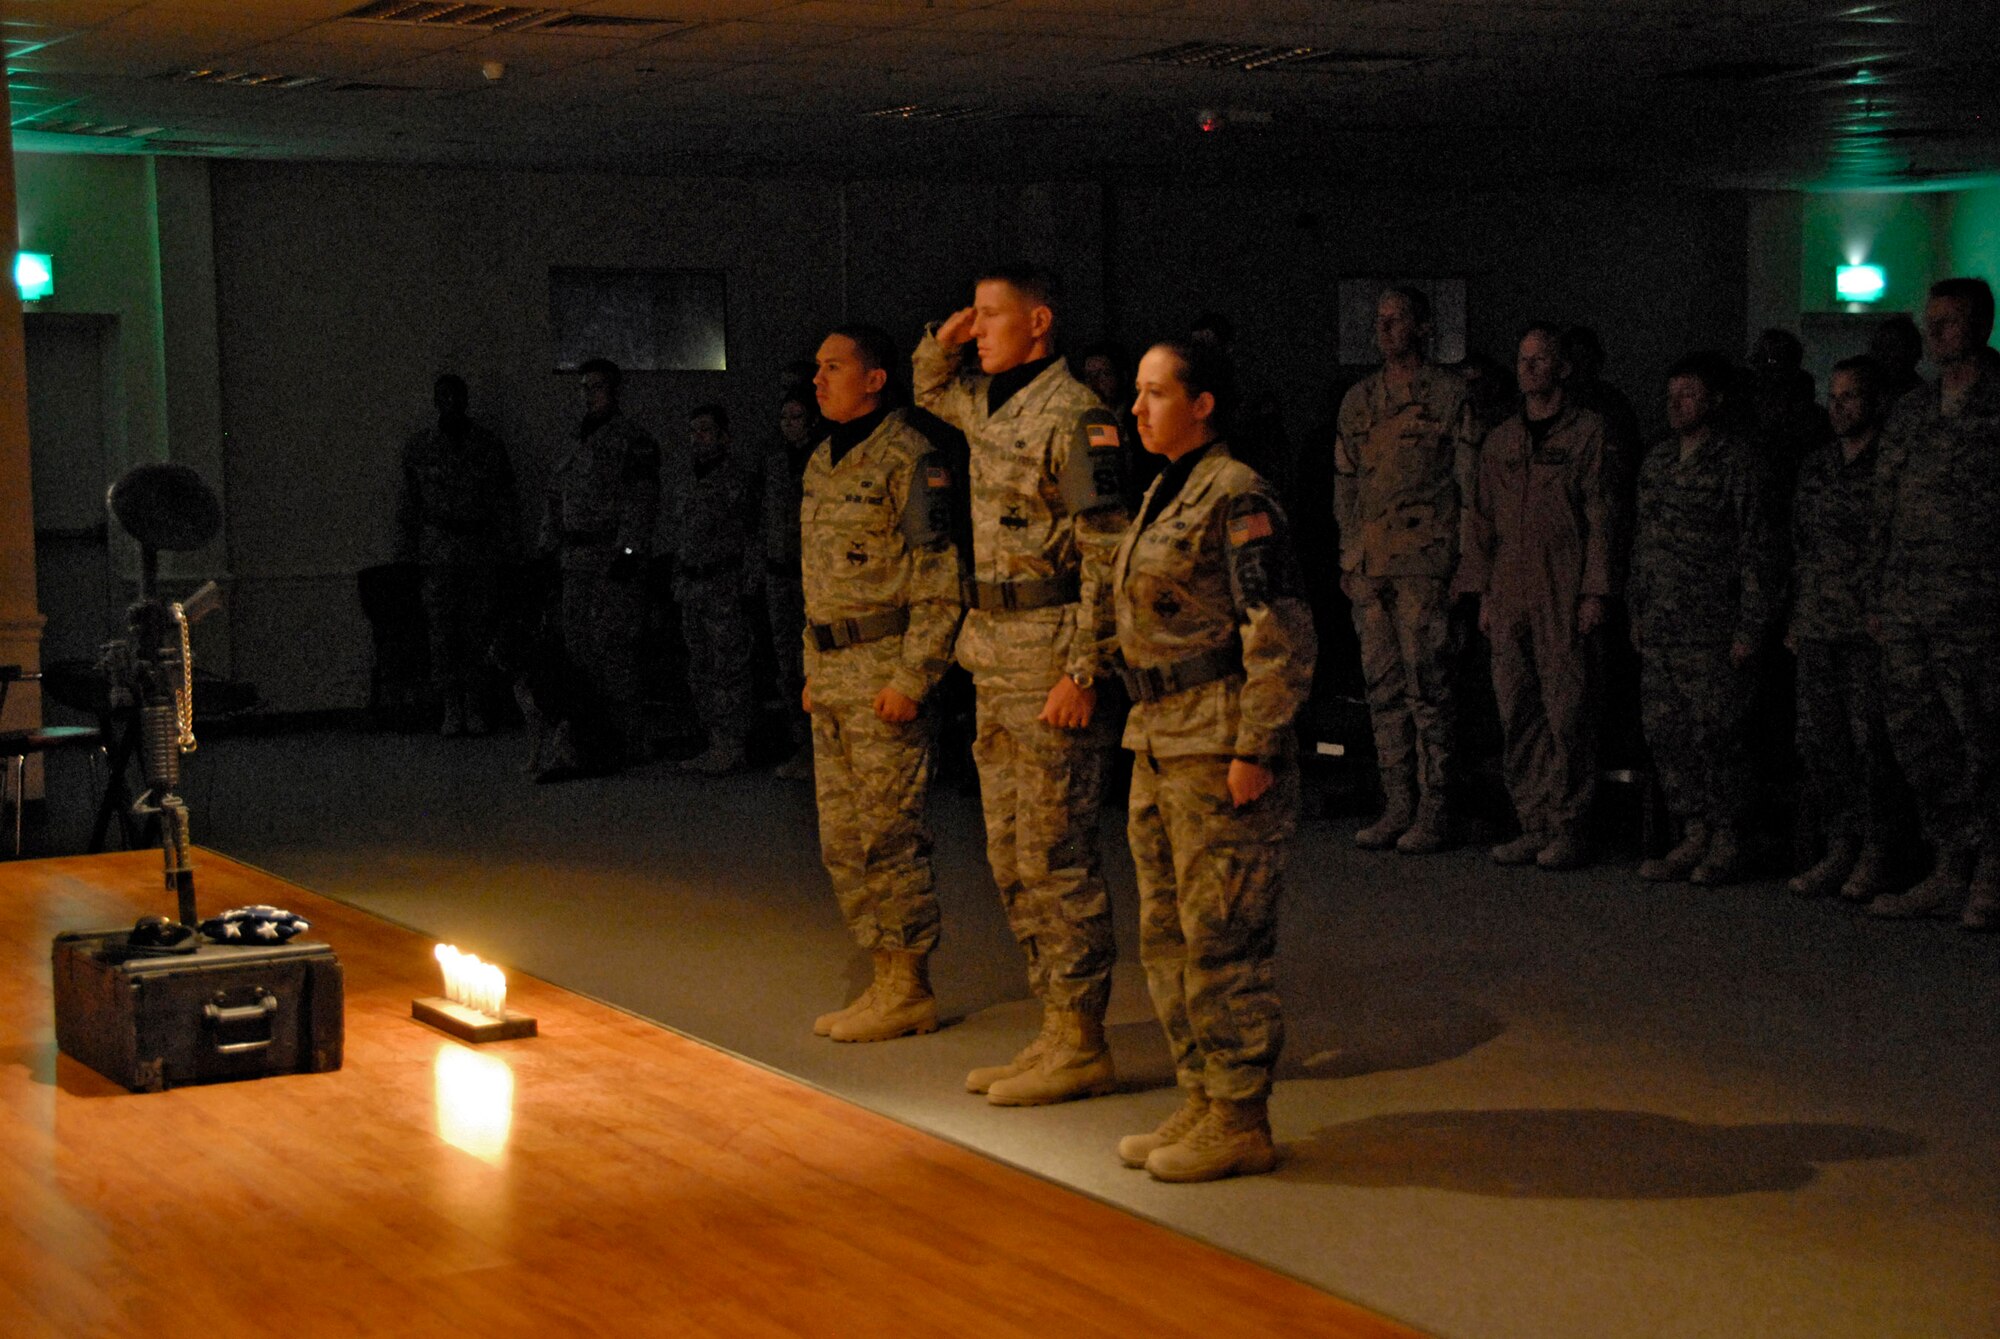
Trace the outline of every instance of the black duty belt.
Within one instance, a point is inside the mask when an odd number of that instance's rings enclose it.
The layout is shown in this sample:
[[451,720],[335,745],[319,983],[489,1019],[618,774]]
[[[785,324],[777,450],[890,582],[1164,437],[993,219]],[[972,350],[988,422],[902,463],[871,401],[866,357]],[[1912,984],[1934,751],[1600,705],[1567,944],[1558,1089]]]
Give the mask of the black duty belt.
[[817,650],[824,652],[873,641],[901,633],[908,628],[910,618],[908,608],[895,608],[859,617],[839,620],[828,623],[809,623],[806,630]]
[[742,566],[741,557],[720,560],[706,564],[680,563],[677,568],[678,576],[689,579],[702,579],[727,574],[740,573]]
[[1232,643],[1164,665],[1138,668],[1120,664],[1119,673],[1133,701],[1150,703],[1242,672],[1241,651],[1239,644]]
[[1075,574],[1064,576],[1021,580],[1009,582],[967,582],[964,589],[964,602],[968,608],[982,610],[1029,610],[1074,603],[1079,599],[1079,580]]

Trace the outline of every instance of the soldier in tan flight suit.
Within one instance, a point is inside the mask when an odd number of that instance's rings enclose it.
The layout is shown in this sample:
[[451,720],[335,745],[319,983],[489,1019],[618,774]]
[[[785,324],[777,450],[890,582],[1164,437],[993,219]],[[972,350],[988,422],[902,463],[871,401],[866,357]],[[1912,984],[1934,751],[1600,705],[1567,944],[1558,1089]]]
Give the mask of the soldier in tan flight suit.
[[[1053,353],[1052,280],[1038,271],[1008,268],[979,280],[973,303],[927,332],[913,358],[916,402],[964,432],[970,449],[973,569],[957,657],[973,675],[976,693],[975,741],[990,866],[1045,1016],[1040,1034],[1007,1063],[972,1070],[965,1084],[997,1105],[1033,1105],[1110,1092],[1117,1082],[1103,1027],[1115,951],[1107,892],[1099,870],[1097,813],[1106,749],[1095,684],[1110,669],[1115,631],[1111,612],[1110,561],[1126,522],[1117,417]],[[960,366],[965,345],[975,345],[977,368]]]
[[1444,850],[1450,842],[1445,788],[1451,767],[1455,725],[1454,696],[1447,674],[1450,648],[1448,591],[1458,562],[1460,501],[1471,492],[1477,452],[1477,429],[1464,378],[1428,361],[1425,351],[1431,332],[1430,300],[1414,288],[1396,287],[1384,292],[1377,306],[1376,341],[1385,361],[1381,369],[1349,390],[1340,407],[1335,455],[1335,511],[1340,533],[1342,588],[1353,604],[1385,807],[1380,819],[1355,833],[1357,846],[1419,854]]
[[1296,826],[1300,784],[1292,722],[1310,692],[1317,642],[1274,489],[1217,439],[1217,424],[1232,398],[1227,358],[1216,349],[1189,341],[1155,345],[1139,364],[1135,416],[1145,448],[1168,461],[1119,547],[1113,570],[1118,638],[1133,706],[1122,741],[1135,755],[1127,825],[1141,894],[1141,949],[1151,993],[1172,1053],[1183,1105],[1154,1131],[1120,1140],[1120,1160],[1165,1181],[1187,1182],[1266,1172],[1277,1164],[1266,1107],[1284,1031],[1273,962],[1285,847]]
[[951,476],[929,440],[883,400],[894,343],[874,326],[845,326],[829,334],[818,350],[815,392],[830,431],[807,460],[800,508],[806,683],[801,702],[811,718],[822,855],[849,930],[873,958],[873,981],[856,1001],[815,1021],[815,1032],[843,1042],[878,1041],[937,1029],[927,964],[940,932],[930,861],[931,837],[925,814],[935,732],[921,705],[946,670],[960,615],[959,564],[949,536]]
[[1481,447],[1476,489],[1462,508],[1462,553],[1454,590],[1480,596],[1479,626],[1491,643],[1493,685],[1504,731],[1503,771],[1522,831],[1490,851],[1497,864],[1576,868],[1588,860],[1584,828],[1596,787],[1598,649],[1594,640],[1614,593],[1614,506],[1604,418],[1567,400],[1559,330],[1546,324],[1530,327],[1518,345],[1516,373],[1524,406],[1494,428]]

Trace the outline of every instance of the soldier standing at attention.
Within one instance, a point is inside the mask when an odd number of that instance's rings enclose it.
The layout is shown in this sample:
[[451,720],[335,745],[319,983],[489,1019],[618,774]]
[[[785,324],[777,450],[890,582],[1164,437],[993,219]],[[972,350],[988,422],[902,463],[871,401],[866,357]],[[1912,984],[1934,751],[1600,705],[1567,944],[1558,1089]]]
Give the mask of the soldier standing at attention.
[[1139,364],[1135,417],[1146,449],[1167,461],[1117,552],[1113,572],[1118,640],[1133,706],[1122,741],[1135,755],[1127,825],[1141,896],[1141,951],[1149,988],[1172,1054],[1183,1105],[1154,1131],[1120,1140],[1119,1158],[1165,1181],[1189,1182],[1270,1171],[1277,1163],[1266,1108],[1284,1032],[1273,959],[1286,844],[1296,827],[1300,783],[1292,722],[1310,692],[1317,643],[1275,490],[1217,439],[1232,391],[1227,358],[1215,348],[1190,341],[1154,345]]
[[1614,596],[1613,501],[1603,417],[1567,401],[1558,328],[1543,324],[1529,327],[1518,346],[1516,369],[1524,406],[1494,428],[1482,445],[1476,489],[1463,508],[1463,553],[1454,589],[1480,595],[1479,626],[1491,643],[1493,684],[1504,731],[1503,773],[1522,829],[1520,837],[1492,848],[1495,863],[1569,870],[1588,862],[1585,827],[1597,780],[1598,671],[1595,635]]
[[636,657],[644,613],[643,569],[650,552],[660,504],[659,447],[651,437],[623,416],[618,406],[619,368],[607,359],[591,359],[580,366],[580,385],[585,411],[574,445],[559,458],[550,479],[540,541],[542,551],[556,555],[561,573],[561,613],[566,670],[577,690],[567,726],[573,737],[554,746],[557,756],[574,756],[584,772],[614,769],[644,756]]
[[433,385],[437,425],[414,435],[404,444],[399,508],[400,556],[420,565],[422,599],[428,620],[433,682],[443,701],[442,735],[484,735],[488,728],[478,706],[478,671],[493,635],[500,566],[518,556],[520,521],[514,478],[504,447],[493,434],[467,416],[467,384],[455,374],[444,374]]
[[674,594],[680,606],[690,688],[709,741],[705,752],[681,763],[682,769],[716,777],[740,770],[746,765],[746,746],[754,711],[751,676],[752,644],[745,608],[745,562],[759,496],[753,476],[732,458],[726,410],[713,404],[693,409],[688,418],[691,477],[687,482],[675,553]]
[[1884,917],[1949,916],[1961,909],[1963,929],[2000,929],[2000,675],[1994,671],[2000,656],[2000,553],[1992,532],[2000,507],[2000,370],[1988,345],[1994,322],[1994,294],[1983,279],[1951,278],[1933,285],[1925,310],[1925,331],[1939,379],[1899,398],[1884,430],[1878,474],[1879,582],[1871,621],[1883,648],[1887,724],[1895,755],[1913,784],[1925,833],[1937,852],[1933,873],[1905,893],[1878,897],[1868,911]]
[[808,459],[799,511],[806,611],[804,708],[810,714],[822,856],[850,932],[873,957],[873,982],[854,1002],[815,1021],[814,1032],[842,1042],[878,1041],[936,1030],[938,1020],[926,963],[940,936],[925,809],[936,725],[921,705],[947,669],[960,614],[959,564],[950,539],[950,474],[931,442],[883,398],[895,349],[888,335],[870,326],[844,326],[830,334],[818,349],[815,393],[831,432]]
[[1645,860],[1638,870],[1643,879],[1721,885],[1741,877],[1743,863],[1739,829],[1750,803],[1751,770],[1746,738],[1757,656],[1777,615],[1777,553],[1765,499],[1766,462],[1750,443],[1718,426],[1717,418],[1732,369],[1721,354],[1695,354],[1669,368],[1667,384],[1669,435],[1648,452],[1641,467],[1630,591],[1633,643],[1641,658],[1641,704],[1646,736],[1670,812],[1682,825],[1681,840],[1664,857]]
[[1432,332],[1430,299],[1415,288],[1394,287],[1381,294],[1374,334],[1385,364],[1345,394],[1337,419],[1334,503],[1341,544],[1342,589],[1352,603],[1385,804],[1381,817],[1355,834],[1357,847],[1420,854],[1444,851],[1450,843],[1446,788],[1453,760],[1455,719],[1453,690],[1446,673],[1450,659],[1449,588],[1458,562],[1461,501],[1473,488],[1478,432],[1463,377],[1429,362],[1425,351]]
[[[975,758],[979,773],[989,862],[1045,1018],[1039,1035],[1006,1063],[972,1070],[965,1085],[998,1105],[1034,1105],[1110,1092],[1117,1082],[1103,1027],[1115,950],[1107,892],[1099,868],[1097,817],[1106,750],[1095,681],[1111,669],[1115,639],[1109,564],[1126,523],[1117,417],[1055,356],[1052,279],[1041,270],[995,269],[975,285],[975,301],[926,333],[913,357],[916,402],[966,434],[969,446],[974,565],[957,655],[973,677],[976,695]],[[975,345],[976,367],[960,366],[965,345]]]
[[[801,477],[819,435],[819,415],[811,389],[788,390],[780,404],[778,434],[764,453],[761,515],[764,549],[764,598],[774,654],[779,697],[788,707],[803,689],[804,676],[801,638],[805,621],[801,586],[800,515]],[[800,713],[790,734],[797,751],[775,770],[780,779],[803,780],[811,778],[812,755],[809,719]]]
[[1883,712],[1879,648],[1869,636],[1863,617],[1875,568],[1875,491],[1884,403],[1881,368],[1864,355],[1837,363],[1829,380],[1830,436],[1801,463],[1793,509],[1793,603],[1785,642],[1797,657],[1798,750],[1827,841],[1823,858],[1787,883],[1800,896],[1840,895],[1863,902],[1889,890],[1891,823],[1896,781]]

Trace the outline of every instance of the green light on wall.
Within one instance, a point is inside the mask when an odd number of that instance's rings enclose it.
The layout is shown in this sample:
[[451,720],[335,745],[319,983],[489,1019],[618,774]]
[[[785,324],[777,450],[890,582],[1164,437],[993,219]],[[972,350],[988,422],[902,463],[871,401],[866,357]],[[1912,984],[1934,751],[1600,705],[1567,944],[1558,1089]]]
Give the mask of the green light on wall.
[[1836,267],[1835,280],[1836,295],[1841,302],[1870,303],[1880,300],[1886,290],[1886,272],[1879,265],[1844,265]]
[[52,255],[44,253],[21,252],[16,255],[15,278],[22,301],[34,301],[51,296],[54,292]]

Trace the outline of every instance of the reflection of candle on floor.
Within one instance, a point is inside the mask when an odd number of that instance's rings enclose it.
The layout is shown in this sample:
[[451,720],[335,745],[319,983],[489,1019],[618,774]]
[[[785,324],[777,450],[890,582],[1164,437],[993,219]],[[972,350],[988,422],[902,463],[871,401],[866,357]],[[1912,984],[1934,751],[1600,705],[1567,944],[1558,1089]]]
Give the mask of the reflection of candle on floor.
[[448,1000],[496,1018],[504,1018],[506,1010],[506,986],[504,974],[498,967],[482,962],[476,955],[466,954],[450,945],[438,944],[433,952],[443,973],[445,995]]

